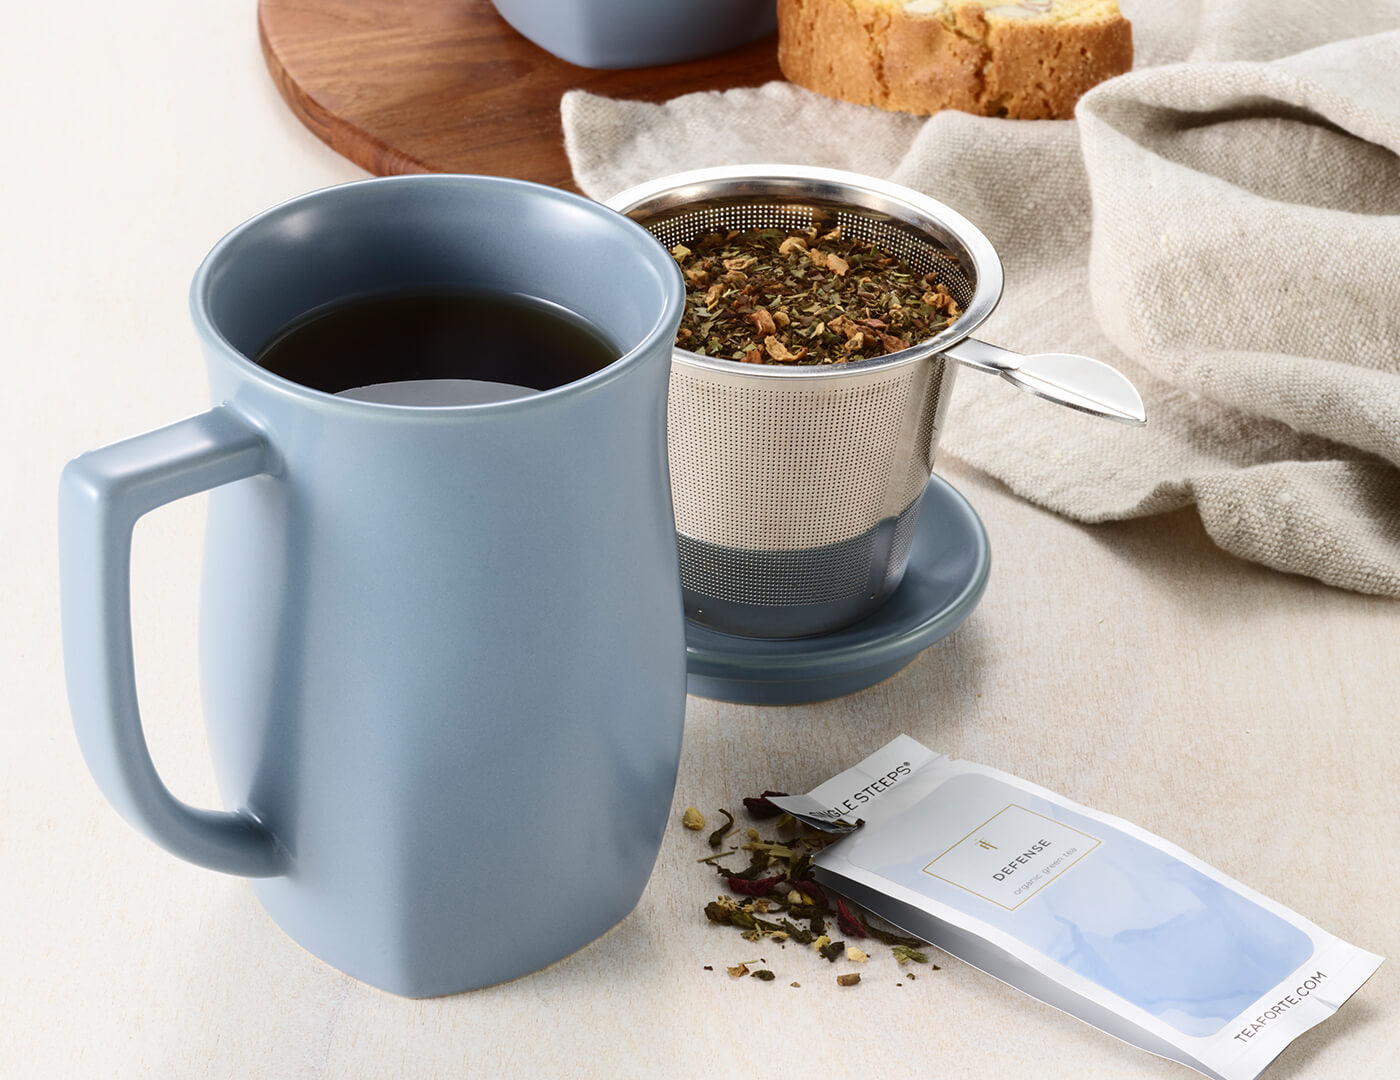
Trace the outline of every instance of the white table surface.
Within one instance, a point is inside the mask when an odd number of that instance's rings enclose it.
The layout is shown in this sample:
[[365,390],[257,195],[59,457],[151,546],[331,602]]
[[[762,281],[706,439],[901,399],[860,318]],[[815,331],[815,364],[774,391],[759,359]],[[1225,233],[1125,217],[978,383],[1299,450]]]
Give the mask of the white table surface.
[[[304,130],[278,99],[258,54],[252,0],[18,6],[5,17],[0,280],[4,496],[0,635],[0,1075],[19,1078],[624,1077],[790,1077],[1187,1078],[1189,1071],[1127,1047],[949,958],[911,984],[879,949],[856,988],[837,988],[832,967],[806,950],[762,948],[778,981],[732,980],[722,970],[756,950],[700,915],[717,882],[694,862],[704,843],[672,821],[652,883],[635,912],[602,940],[546,970],[493,989],[428,1001],[401,1000],[360,985],[304,953],[264,916],[245,882],[183,865],[136,834],[101,800],[76,751],[63,690],[57,603],[55,492],[60,465],[78,452],[203,410],[207,390],[184,300],[189,278],[206,249],[236,222],[289,195],[363,175]],[[950,754],[998,766],[1156,831],[1365,949],[1400,958],[1400,720],[1400,607],[1235,561],[1215,550],[1190,512],[1090,529],[1058,519],[948,458],[939,469],[974,502],[991,536],[995,564],[984,600],[968,623],[893,679],[855,696],[810,706],[761,709],[691,699],[677,807],[731,805],[769,785],[801,791],[902,731]],[[199,714],[193,633],[203,508],[194,500],[155,513],[137,528],[133,573],[138,681],[154,758],[173,791],[196,804],[216,803]],[[1391,962],[1335,1017],[1297,1041],[1268,1075],[1277,1079],[1400,1076],[1400,976]],[[482,912],[481,934],[512,933],[506,913]]]

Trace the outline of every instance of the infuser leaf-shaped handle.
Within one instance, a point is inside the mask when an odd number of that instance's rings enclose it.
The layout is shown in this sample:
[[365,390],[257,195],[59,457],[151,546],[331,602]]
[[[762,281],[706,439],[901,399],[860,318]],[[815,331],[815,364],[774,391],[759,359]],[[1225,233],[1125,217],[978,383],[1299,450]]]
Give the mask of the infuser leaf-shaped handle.
[[996,374],[1030,393],[1077,410],[1117,422],[1138,425],[1147,422],[1141,397],[1129,379],[1110,365],[1086,356],[1060,353],[1021,354],[969,337],[943,350],[944,354],[965,365]]

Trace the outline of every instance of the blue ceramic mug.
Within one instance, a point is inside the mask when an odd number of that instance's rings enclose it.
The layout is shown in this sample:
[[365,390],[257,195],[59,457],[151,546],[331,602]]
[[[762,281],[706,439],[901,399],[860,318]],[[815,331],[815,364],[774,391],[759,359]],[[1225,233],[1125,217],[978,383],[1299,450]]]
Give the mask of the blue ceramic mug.
[[[238,227],[213,249],[194,278],[191,300],[215,402],[205,413],[81,456],[66,466],[59,492],[64,645],[70,703],[84,757],[105,795],[132,824],[178,857],[250,878],[266,910],[300,945],[351,975],[399,995],[430,996],[491,984],[537,969],[586,944],[622,919],[640,898],[660,845],[678,767],[685,699],[685,646],[664,430],[671,346],[683,306],[683,282],[671,256],[639,225],[585,198],[507,178],[437,175],[370,180],[318,191],[277,206]],[[348,399],[282,378],[255,363],[261,345],[298,317],[347,298],[407,289],[456,287],[536,296],[582,315],[622,356],[576,381],[510,400],[448,407]],[[176,799],[157,776],[144,739],[136,699],[129,613],[129,552],[134,521],[157,505],[210,491],[200,635],[202,692],[216,775],[229,811],[195,809]],[[523,384],[539,356],[519,356]]]
[[753,41],[775,31],[777,25],[776,0],[492,0],[499,14],[520,34],[552,54],[571,63],[592,69],[628,69],[678,63],[712,55]]

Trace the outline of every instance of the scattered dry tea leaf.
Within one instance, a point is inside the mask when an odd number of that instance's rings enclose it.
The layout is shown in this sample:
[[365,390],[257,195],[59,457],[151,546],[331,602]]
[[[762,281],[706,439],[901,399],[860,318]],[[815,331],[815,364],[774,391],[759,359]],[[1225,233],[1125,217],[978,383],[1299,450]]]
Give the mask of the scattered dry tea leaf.
[[715,863],[715,868],[721,876],[726,878],[753,879],[764,875],[772,860],[768,852],[748,847],[750,851],[750,865],[742,871],[733,872]]
[[685,828],[695,831],[698,831],[704,828],[705,820],[704,816],[695,806],[689,806],[684,811],[682,817],[682,823]]
[[764,853],[770,860],[775,859],[789,861],[797,857],[797,852],[792,848],[783,844],[762,842],[762,840],[752,840],[740,846],[743,850],[747,850]]
[[828,944],[818,950],[824,958],[833,963],[839,958],[844,955],[845,947],[845,941],[835,941]]
[[783,919],[780,924],[783,928],[785,933],[797,944],[810,944],[814,939],[814,935],[808,930],[804,930],[787,919]]
[[758,797],[745,797],[742,801],[745,808],[750,817],[760,819],[779,817],[783,812],[779,807],[770,801],[770,797],[786,797],[788,793],[772,790],[766,790]]
[[731,891],[737,894],[758,897],[764,897],[785,880],[785,875],[780,874],[767,878],[745,879],[737,877],[728,878],[728,885]]
[[858,973],[852,973],[837,976],[836,980],[837,984],[844,987],[858,984],[861,980],[861,975]]
[[903,945],[915,950],[923,949],[925,943],[920,939],[901,934],[872,925],[862,912],[858,917],[863,928],[869,936],[890,946],[898,946]]
[[856,918],[854,914],[843,898],[838,897],[836,902],[838,914],[838,925],[842,932],[852,937],[863,938],[867,935],[863,926]]
[[921,964],[925,964],[929,961],[925,954],[906,945],[895,945],[891,950],[901,966],[910,961]]
[[734,817],[727,811],[720,808],[717,812],[723,815],[727,819],[725,823],[710,834],[709,839],[709,845],[713,848],[718,848],[724,838],[734,826]]
[[764,981],[773,981],[776,977],[773,971],[766,969],[760,969],[752,972],[752,977]]
[[742,977],[749,974],[749,969],[746,963],[739,964],[726,969],[729,975],[735,978]]

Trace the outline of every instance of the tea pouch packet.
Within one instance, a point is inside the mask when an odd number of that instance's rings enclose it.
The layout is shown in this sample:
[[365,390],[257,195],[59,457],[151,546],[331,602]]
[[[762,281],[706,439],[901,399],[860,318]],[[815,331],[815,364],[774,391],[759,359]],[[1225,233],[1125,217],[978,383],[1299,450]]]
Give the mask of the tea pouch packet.
[[1354,947],[1149,832],[998,770],[948,758],[904,735],[805,796],[770,796],[771,803],[816,827],[848,834],[814,859],[817,880],[906,931],[1033,996],[1144,1050],[1183,1063],[1216,1080],[1254,1080],[1295,1037],[1334,1013],[1377,969],[1383,958]]

